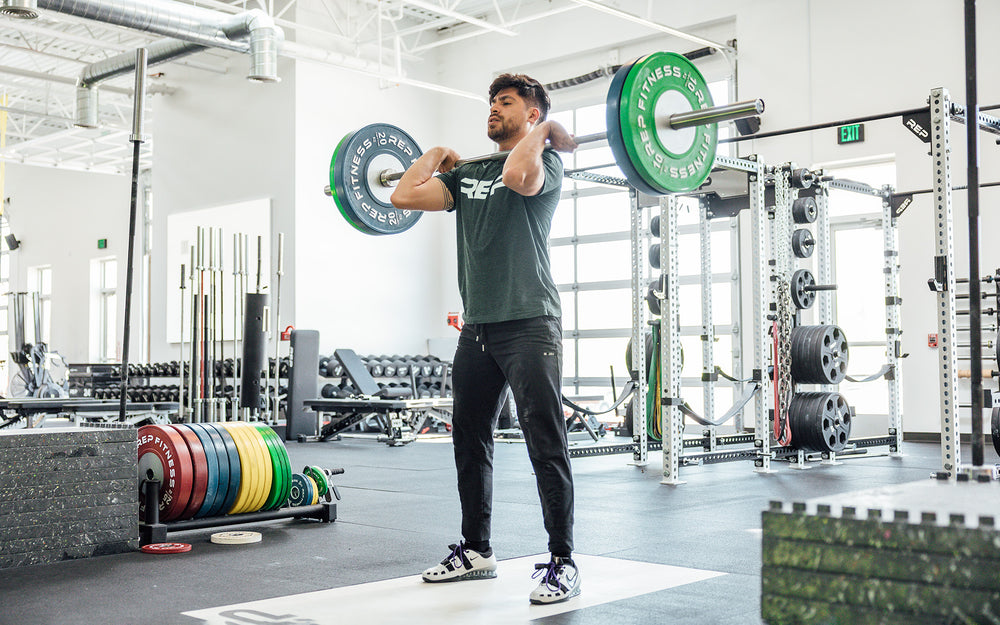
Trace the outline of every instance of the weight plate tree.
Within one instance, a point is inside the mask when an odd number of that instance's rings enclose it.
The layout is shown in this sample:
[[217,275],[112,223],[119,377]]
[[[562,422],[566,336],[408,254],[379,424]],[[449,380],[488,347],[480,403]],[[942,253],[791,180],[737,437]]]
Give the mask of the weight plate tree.
[[843,396],[835,392],[804,392],[793,395],[788,410],[793,446],[807,451],[828,452],[841,452],[849,441],[852,425],[851,410]]
[[413,138],[400,128],[387,124],[370,124],[355,132],[347,134],[338,145],[332,157],[330,167],[330,187],[335,202],[341,213],[352,226],[364,233],[374,235],[392,234],[402,232],[413,226],[421,218],[422,212],[396,209],[389,200],[393,188],[380,182],[380,174],[386,170],[403,171],[419,158],[422,153]]
[[695,190],[706,181],[714,162],[717,145],[717,124],[713,123],[678,129],[657,122],[673,113],[711,108],[713,104],[707,83],[695,66],[685,56],[668,52],[656,52],[624,65],[614,75],[607,99],[607,137],[616,161],[630,183],[644,193],[655,196]]
[[790,342],[791,352],[791,374],[795,383],[835,385],[845,380],[849,358],[848,342],[842,330],[836,325],[815,325],[813,326],[800,326],[792,329]]

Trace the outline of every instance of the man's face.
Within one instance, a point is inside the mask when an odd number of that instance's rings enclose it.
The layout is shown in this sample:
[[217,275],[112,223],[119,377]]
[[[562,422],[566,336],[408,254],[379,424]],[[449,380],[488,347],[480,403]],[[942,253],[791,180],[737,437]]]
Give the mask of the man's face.
[[533,107],[519,95],[516,88],[511,87],[499,91],[491,102],[490,113],[487,126],[487,136],[495,142],[499,143],[516,136],[520,133],[526,131],[528,124],[534,122],[537,118],[537,108]]

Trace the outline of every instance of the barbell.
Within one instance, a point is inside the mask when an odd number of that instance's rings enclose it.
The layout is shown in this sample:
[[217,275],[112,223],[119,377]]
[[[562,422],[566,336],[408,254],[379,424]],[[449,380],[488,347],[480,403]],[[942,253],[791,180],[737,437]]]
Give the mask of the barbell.
[[[607,140],[616,162],[629,184],[647,195],[657,196],[696,190],[705,182],[714,164],[718,139],[717,124],[724,121],[743,119],[762,114],[764,102],[758,99],[714,107],[707,82],[695,66],[684,56],[668,52],[655,52],[623,65],[614,75],[606,99],[607,131],[573,138],[578,145]],[[330,184],[324,191],[333,198],[340,212],[351,225],[362,232],[374,235],[401,233],[414,225],[423,212],[395,208],[390,201],[393,185],[422,153],[415,140],[403,130],[390,124],[374,123],[347,134],[338,144],[331,159],[329,176]],[[457,161],[456,165],[505,159],[509,150]]]

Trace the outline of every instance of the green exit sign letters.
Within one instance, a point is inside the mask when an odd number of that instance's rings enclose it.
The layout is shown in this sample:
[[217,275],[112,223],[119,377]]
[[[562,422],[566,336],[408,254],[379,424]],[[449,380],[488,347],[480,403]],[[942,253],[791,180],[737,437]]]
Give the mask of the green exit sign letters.
[[864,124],[861,123],[839,126],[837,130],[838,134],[838,144],[859,143],[864,141]]
[[98,239],[97,246],[98,249],[106,249],[107,247],[107,239]]

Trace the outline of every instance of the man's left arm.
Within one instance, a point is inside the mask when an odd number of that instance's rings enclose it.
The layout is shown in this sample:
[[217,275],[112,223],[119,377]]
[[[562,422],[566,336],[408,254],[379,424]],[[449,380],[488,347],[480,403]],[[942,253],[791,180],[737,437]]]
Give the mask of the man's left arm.
[[507,157],[503,170],[503,184],[508,188],[523,196],[535,196],[542,190],[545,182],[545,169],[542,158],[542,152],[548,144],[557,151],[572,152],[577,146],[571,135],[559,123],[548,120],[537,124],[515,147]]

